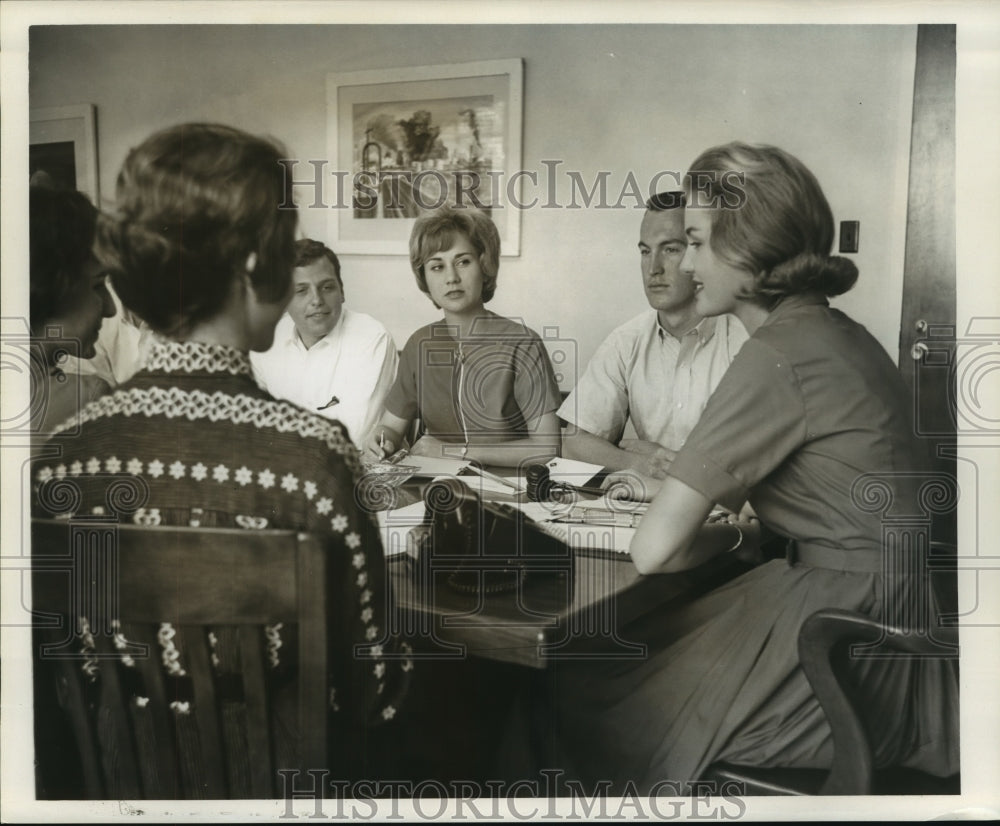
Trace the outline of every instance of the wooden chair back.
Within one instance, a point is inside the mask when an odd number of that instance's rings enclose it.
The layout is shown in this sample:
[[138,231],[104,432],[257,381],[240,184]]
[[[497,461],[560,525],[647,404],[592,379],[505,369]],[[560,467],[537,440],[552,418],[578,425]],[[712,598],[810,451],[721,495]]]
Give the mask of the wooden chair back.
[[[280,795],[277,768],[291,768],[276,752],[267,673],[265,627],[297,625],[298,652],[282,651],[283,657],[297,656],[297,733],[295,747],[300,768],[327,767],[327,621],[324,550],[313,536],[289,531],[127,526],[79,519],[70,521],[32,520],[32,603],[36,643],[35,662],[54,671],[58,699],[67,714],[79,754],[86,795],[94,799],[273,798]],[[177,703],[164,667],[164,649],[157,634],[176,634],[176,648],[183,650],[192,695],[188,703]],[[223,632],[232,643],[234,670],[223,685],[213,663],[214,643]],[[93,635],[89,658],[82,659],[79,631]]]

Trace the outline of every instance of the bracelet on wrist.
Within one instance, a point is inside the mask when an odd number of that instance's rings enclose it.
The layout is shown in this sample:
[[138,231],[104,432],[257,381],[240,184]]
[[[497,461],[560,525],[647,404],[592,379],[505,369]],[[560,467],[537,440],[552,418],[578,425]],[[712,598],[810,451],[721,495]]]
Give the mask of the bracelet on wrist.
[[744,535],[741,529],[738,526],[734,525],[732,526],[736,528],[738,534],[738,538],[735,544],[725,552],[727,553],[731,553],[737,550],[743,545]]

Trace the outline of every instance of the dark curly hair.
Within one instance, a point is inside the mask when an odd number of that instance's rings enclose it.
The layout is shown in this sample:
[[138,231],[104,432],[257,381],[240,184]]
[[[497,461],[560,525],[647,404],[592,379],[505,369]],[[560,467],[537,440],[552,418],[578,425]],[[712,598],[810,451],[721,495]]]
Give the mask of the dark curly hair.
[[816,177],[795,157],[778,147],[734,142],[706,150],[692,163],[685,180],[686,209],[712,207],[713,215],[710,245],[715,253],[732,265],[754,273],[754,290],[748,297],[771,309],[786,296],[813,291],[832,297],[852,289],[859,274],[853,261],[830,254],[834,238],[834,218]]
[[112,282],[123,303],[160,333],[175,336],[218,313],[225,301],[233,279],[244,272],[249,255],[255,253],[258,261],[248,277],[259,298],[266,302],[281,301],[287,293],[294,261],[297,211],[278,206],[291,203],[291,184],[278,161],[286,156],[281,145],[225,125],[194,123],[170,127],[154,134],[128,154],[117,181],[117,216],[99,221],[97,251],[110,270]]
[[308,266],[322,258],[326,259],[332,266],[338,283],[343,292],[343,285],[339,259],[331,249],[321,242],[312,239],[304,238],[296,241],[294,267],[299,268]]
[[411,268],[421,291],[429,295],[424,268],[425,263],[437,253],[453,246],[456,234],[466,236],[477,253],[483,280],[482,299],[484,303],[491,300],[495,292],[499,267],[500,239],[496,224],[483,212],[474,208],[459,208],[444,206],[417,219],[412,230],[409,243]]
[[41,330],[47,322],[69,309],[85,264],[92,256],[98,212],[94,205],[81,192],[32,186],[29,193],[30,271],[30,325],[33,332]]

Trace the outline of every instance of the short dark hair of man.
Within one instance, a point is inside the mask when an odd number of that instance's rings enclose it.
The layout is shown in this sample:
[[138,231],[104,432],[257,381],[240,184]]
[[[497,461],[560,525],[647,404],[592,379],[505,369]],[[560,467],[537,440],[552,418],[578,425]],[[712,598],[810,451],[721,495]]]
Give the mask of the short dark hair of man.
[[321,242],[307,238],[296,241],[295,248],[295,268],[308,266],[321,258],[326,258],[331,264],[340,287],[343,292],[343,284],[339,259],[333,251]]
[[653,195],[646,203],[646,209],[653,211],[664,211],[683,208],[685,204],[685,195],[683,191],[668,191]]

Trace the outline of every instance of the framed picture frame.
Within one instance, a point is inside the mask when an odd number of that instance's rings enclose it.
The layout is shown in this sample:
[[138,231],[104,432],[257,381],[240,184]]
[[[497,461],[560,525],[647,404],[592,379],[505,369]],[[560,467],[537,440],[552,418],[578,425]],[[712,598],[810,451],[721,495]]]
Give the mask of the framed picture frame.
[[500,231],[502,256],[520,255],[521,156],[523,60],[517,59],[334,73],[327,75],[328,156],[336,169],[325,172],[324,183],[336,189],[335,195],[325,193],[330,241],[338,254],[408,255],[408,237],[417,216],[423,211],[447,204],[479,207],[488,212]]
[[97,207],[100,203],[95,108],[91,103],[30,110],[29,139],[29,173],[33,183],[45,178],[46,184],[59,188],[76,189],[86,194]]

